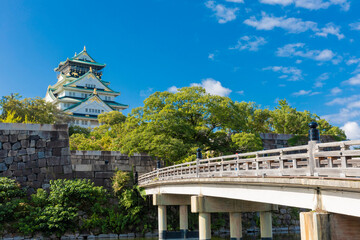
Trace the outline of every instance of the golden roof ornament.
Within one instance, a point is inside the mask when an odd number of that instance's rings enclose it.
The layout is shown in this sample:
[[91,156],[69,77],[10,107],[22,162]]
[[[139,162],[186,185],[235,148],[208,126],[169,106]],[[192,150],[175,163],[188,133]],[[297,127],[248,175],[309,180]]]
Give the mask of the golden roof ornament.
[[95,95],[97,95],[97,89],[95,87],[93,93]]
[[93,72],[91,65],[89,71],[92,72]]
[[84,44],[84,48],[83,51],[86,51],[86,46]]
[[77,54],[77,53],[76,51],[74,56],[78,55]]

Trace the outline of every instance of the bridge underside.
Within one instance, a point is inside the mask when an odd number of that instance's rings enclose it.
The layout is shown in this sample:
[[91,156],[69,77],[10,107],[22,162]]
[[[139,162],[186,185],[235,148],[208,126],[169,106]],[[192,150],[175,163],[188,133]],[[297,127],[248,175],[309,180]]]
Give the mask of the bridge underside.
[[360,217],[360,185],[359,181],[330,179],[308,178],[274,178],[266,177],[264,178],[212,178],[190,179],[161,181],[161,183],[152,182],[154,183],[144,185],[147,194],[168,194],[215,197],[242,200],[288,206],[341,214]]

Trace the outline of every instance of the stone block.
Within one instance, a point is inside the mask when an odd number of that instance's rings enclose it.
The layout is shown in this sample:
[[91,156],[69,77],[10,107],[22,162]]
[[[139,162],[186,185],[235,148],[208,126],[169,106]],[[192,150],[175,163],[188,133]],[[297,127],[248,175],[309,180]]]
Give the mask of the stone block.
[[43,152],[38,152],[38,159],[41,159],[45,157],[45,153]]
[[40,139],[39,135],[38,137],[39,132],[37,131],[33,132],[32,131],[30,137],[29,135],[29,140],[35,140],[36,141]]
[[37,180],[37,176],[35,174],[31,174],[27,176],[29,181],[33,181]]
[[53,172],[58,174],[59,173],[63,173],[63,166],[54,166],[53,168]]
[[28,147],[32,148],[36,146],[36,141],[34,140],[30,140],[30,146]]
[[11,134],[9,137],[9,141],[12,143],[14,143],[18,141],[18,135],[16,134]]
[[24,176],[18,176],[20,177],[16,177],[16,181],[20,182],[18,183],[23,183],[27,181],[27,178]]
[[17,150],[21,148],[21,143],[19,142],[17,142],[12,145],[12,150]]
[[58,138],[62,140],[63,139],[69,139],[69,135],[67,131],[60,131],[59,130],[58,135],[59,133]]
[[104,179],[94,179],[94,184],[97,186],[104,186]]
[[7,142],[9,141],[9,140],[8,136],[2,135],[0,135],[0,142],[4,142],[2,143]]
[[70,148],[69,147],[65,147],[61,149],[61,156],[66,156],[70,155]]
[[30,154],[28,155],[33,154],[35,153],[35,148],[27,148],[26,151],[27,149],[27,154]]
[[28,136],[29,135],[25,134],[22,133],[18,135],[18,140],[24,140],[28,138]]
[[114,173],[112,172],[95,172],[95,178],[110,179],[112,176],[113,178]]
[[25,149],[20,149],[18,152],[18,156],[28,155],[27,154],[27,150]]
[[9,158],[10,157],[17,156],[18,151],[12,150],[11,149],[8,153]]
[[41,167],[45,167],[47,162],[47,160],[45,159],[38,159],[37,162],[38,162],[38,166]]
[[59,147],[55,147],[57,148],[53,148],[52,154],[54,155],[52,156],[61,156],[61,148]]
[[78,165],[73,165],[73,170],[77,172],[82,172],[93,171],[93,167],[92,169],[93,166],[90,164],[82,164]]
[[0,171],[3,172],[7,170],[8,170],[8,168],[5,163],[0,163]]
[[5,163],[9,165],[13,163],[14,159],[14,157],[6,157],[5,159]]
[[61,156],[60,161],[60,165],[70,165],[71,163],[70,157],[68,156]]
[[0,150],[0,158],[4,158],[8,156],[8,151],[6,150]]
[[67,166],[63,166],[63,170],[64,174],[67,174],[72,173],[72,166],[70,165],[65,165]]
[[60,157],[53,156],[53,157],[47,159],[47,165],[50,166],[55,166],[60,165]]
[[21,147],[24,148],[28,148],[30,144],[29,141],[30,140],[21,140],[20,144],[21,142]]
[[26,166],[24,162],[20,162],[17,164],[17,168],[20,170],[22,170],[26,168]]
[[38,159],[38,157],[37,153],[32,154],[30,156],[30,160],[33,160],[31,161],[36,160]]
[[90,179],[94,178],[94,173],[92,172],[75,172],[76,179],[77,178],[86,178]]
[[7,142],[3,144],[3,149],[6,150],[10,150],[11,148],[11,144],[8,142]]
[[45,152],[45,156],[46,158],[51,157],[52,157],[52,151],[50,150],[46,150]]
[[36,141],[36,148],[42,148],[46,147],[46,141],[41,139],[40,139]]
[[32,173],[36,174],[40,173],[40,168],[39,167],[35,167],[33,168],[32,169]]
[[97,165],[93,165],[93,170],[96,171],[100,171],[102,172],[110,170],[111,172],[111,165],[109,170],[108,166],[110,165],[101,165],[95,164]]
[[9,169],[7,170],[2,173],[2,177],[13,177],[13,172]]

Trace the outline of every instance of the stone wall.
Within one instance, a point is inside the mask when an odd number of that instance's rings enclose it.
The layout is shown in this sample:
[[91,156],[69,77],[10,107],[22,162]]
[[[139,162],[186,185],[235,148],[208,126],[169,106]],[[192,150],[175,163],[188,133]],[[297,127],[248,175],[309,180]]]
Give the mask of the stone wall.
[[129,156],[120,152],[114,151],[71,151],[71,161],[74,178],[85,178],[90,179],[95,182],[96,185],[101,186],[108,188],[110,187],[111,182],[110,178],[113,176],[114,172],[118,170],[127,171],[137,171],[139,175],[146,173],[153,170],[156,166],[156,160],[145,154],[135,154],[129,157]]
[[274,149],[288,147],[288,140],[294,136],[295,135],[289,134],[284,134],[266,133],[260,133],[260,138],[262,139],[263,143],[263,148],[266,150],[270,149]]
[[16,180],[23,186],[27,186],[29,192],[33,192],[38,187],[47,188],[50,180],[61,178],[72,178],[72,171],[70,159],[69,144],[68,129],[68,125],[30,124],[0,123],[0,176],[9,177]]

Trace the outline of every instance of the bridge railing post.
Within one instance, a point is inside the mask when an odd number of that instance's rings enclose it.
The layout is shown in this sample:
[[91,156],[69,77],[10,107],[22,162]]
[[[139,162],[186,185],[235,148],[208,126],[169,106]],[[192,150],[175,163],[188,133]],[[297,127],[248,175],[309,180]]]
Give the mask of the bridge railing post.
[[202,155],[201,150],[200,148],[197,149],[196,160],[196,177],[199,178],[199,170],[200,160],[202,159]]
[[317,167],[316,160],[314,155],[316,150],[316,144],[320,142],[320,133],[318,129],[317,128],[318,124],[317,123],[313,121],[314,122],[309,123],[310,130],[309,131],[308,154],[308,158],[309,164],[308,162],[309,173],[306,175],[313,176],[314,176],[315,172],[314,174],[315,167]]

